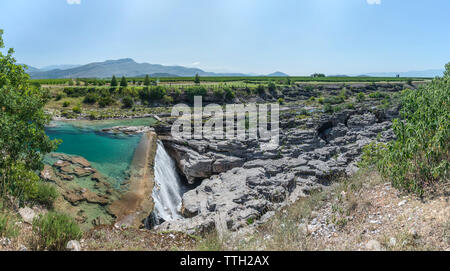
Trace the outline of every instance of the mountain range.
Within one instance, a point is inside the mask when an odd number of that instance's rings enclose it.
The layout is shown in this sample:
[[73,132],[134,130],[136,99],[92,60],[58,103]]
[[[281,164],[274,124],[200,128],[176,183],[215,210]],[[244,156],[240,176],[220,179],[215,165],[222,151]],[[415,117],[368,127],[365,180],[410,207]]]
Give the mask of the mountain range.
[[[70,78],[108,78],[114,75],[119,77],[123,76],[130,77],[141,77],[147,75],[154,77],[191,77],[197,74],[200,76],[249,76],[248,74],[236,73],[221,73],[207,72],[200,69],[180,66],[166,66],[158,64],[140,63],[135,62],[133,59],[127,58],[125,59],[113,60],[109,60],[102,62],[97,62],[84,65],[62,65],[50,66],[40,69],[29,66],[27,71],[32,79],[47,79]],[[276,72],[266,76],[290,76],[281,72],[280,72]]]

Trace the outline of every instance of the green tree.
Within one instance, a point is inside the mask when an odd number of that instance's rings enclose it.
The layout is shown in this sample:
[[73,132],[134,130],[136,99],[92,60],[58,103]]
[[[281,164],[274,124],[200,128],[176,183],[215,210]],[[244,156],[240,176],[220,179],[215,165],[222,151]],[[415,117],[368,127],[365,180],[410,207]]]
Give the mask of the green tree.
[[[51,141],[45,133],[45,125],[49,123],[50,119],[49,115],[45,113],[43,108],[49,97],[48,92],[33,86],[29,82],[29,76],[25,73],[24,66],[16,64],[16,61],[13,56],[14,50],[10,48],[5,56],[0,50],[0,148],[1,152],[0,159],[0,192],[2,197],[6,202],[9,194],[18,199],[23,199],[31,194],[36,193],[38,179],[35,171],[42,169],[42,161],[43,155],[56,149],[58,141]],[[0,48],[4,48],[4,43],[2,37],[3,31],[0,29]]]
[[121,87],[127,87],[128,85],[128,83],[125,77],[126,76],[122,76],[120,84]]
[[149,86],[150,84],[150,80],[149,75],[146,75],[145,79],[144,80],[144,84],[145,86]]
[[111,86],[113,87],[117,87],[118,85],[117,79],[116,78],[114,74],[111,81]]
[[131,96],[125,96],[122,100],[123,107],[125,108],[129,108],[133,107],[134,103],[134,102]]
[[200,76],[197,74],[196,73],[194,81],[196,84],[200,84]]

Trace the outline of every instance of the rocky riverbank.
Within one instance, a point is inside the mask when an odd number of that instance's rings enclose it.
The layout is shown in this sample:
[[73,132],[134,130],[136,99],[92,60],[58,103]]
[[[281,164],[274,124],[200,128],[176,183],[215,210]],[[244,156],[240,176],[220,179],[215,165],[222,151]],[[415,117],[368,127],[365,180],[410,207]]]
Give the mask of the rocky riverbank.
[[[313,190],[320,190],[328,185],[333,178],[340,175],[352,174],[358,170],[356,164],[361,154],[363,147],[374,140],[386,141],[393,140],[392,119],[398,117],[399,108],[391,96],[402,89],[404,85],[357,85],[347,89],[348,94],[356,105],[333,113],[324,113],[318,104],[312,105],[316,113],[306,114],[303,109],[312,98],[321,95],[338,95],[343,86],[333,85],[324,85],[317,89],[309,89],[294,93],[290,90],[278,93],[280,97],[297,99],[297,103],[285,104],[280,117],[280,145],[277,149],[269,151],[262,150],[257,141],[176,140],[168,136],[169,125],[156,127],[156,132],[160,134],[166,148],[177,163],[180,172],[190,183],[197,183],[198,187],[186,193],[183,197],[183,204],[181,212],[185,219],[165,222],[156,228],[160,230],[173,230],[191,233],[202,233],[214,230],[221,232],[236,231],[248,226],[253,227],[264,223],[281,208],[309,195]],[[379,96],[357,101],[358,92],[368,94],[381,92],[391,99],[387,106]]]

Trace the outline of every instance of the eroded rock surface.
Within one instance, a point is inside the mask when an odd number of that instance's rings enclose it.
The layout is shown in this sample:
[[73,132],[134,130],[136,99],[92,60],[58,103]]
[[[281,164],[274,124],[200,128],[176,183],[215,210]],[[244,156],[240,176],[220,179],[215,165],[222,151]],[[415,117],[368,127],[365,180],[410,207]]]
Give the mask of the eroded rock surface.
[[363,147],[378,137],[380,141],[388,141],[394,138],[391,119],[397,115],[398,110],[372,110],[364,109],[346,110],[330,115],[322,114],[316,117],[297,119],[294,114],[282,114],[280,118],[280,147],[272,151],[263,151],[256,141],[228,141],[200,140],[178,141],[168,137],[162,138],[166,148],[176,161],[180,170],[191,183],[197,182],[202,184],[184,195],[181,213],[187,219],[165,222],[156,228],[163,230],[176,230],[191,233],[198,233],[213,229],[220,231],[236,231],[248,225],[257,225],[266,221],[273,215],[274,211],[328,184],[331,178],[340,174],[350,174],[358,170],[354,163],[359,159]]

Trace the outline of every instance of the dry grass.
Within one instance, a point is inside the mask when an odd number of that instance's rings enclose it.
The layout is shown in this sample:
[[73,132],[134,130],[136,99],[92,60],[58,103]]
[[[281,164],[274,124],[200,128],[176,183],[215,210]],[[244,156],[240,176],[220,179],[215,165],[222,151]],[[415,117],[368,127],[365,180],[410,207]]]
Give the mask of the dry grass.
[[205,250],[273,250],[277,251],[294,250],[367,250],[366,243],[371,240],[375,240],[379,243],[382,250],[450,250],[450,205],[446,196],[437,196],[424,200],[405,195],[392,187],[389,183],[385,183],[376,171],[361,171],[351,178],[344,178],[325,189],[299,201],[279,212],[267,223],[259,227],[252,233],[226,234],[221,238],[216,235],[210,235],[198,243],[198,249]]

